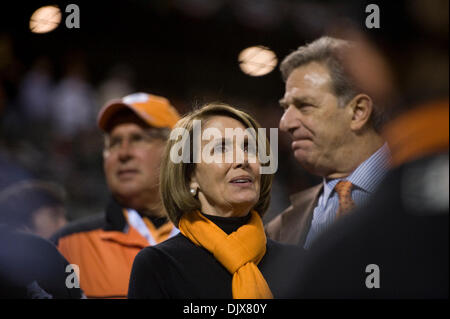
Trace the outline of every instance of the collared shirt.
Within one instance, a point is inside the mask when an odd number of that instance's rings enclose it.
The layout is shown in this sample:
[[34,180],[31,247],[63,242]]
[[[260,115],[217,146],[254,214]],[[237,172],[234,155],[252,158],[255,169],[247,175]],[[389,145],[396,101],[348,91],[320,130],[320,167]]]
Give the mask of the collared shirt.
[[[158,238],[154,238],[154,234],[153,237],[151,231],[148,227],[143,219],[136,210],[132,209],[127,209],[127,216],[129,224],[135,228],[143,237],[145,237],[151,246],[155,245],[160,241]],[[179,231],[176,227],[172,226],[172,228],[167,238],[170,238],[174,236],[179,233]]]
[[354,185],[351,194],[352,199],[357,207],[363,205],[374,191],[387,173],[390,157],[390,151],[386,143],[380,148],[365,161],[358,166],[351,174],[345,178],[328,180],[323,179],[323,191],[314,210],[311,227],[307,236],[304,248],[308,249],[313,241],[334,222],[339,206],[338,194],[333,190],[337,183],[342,180],[348,180]]

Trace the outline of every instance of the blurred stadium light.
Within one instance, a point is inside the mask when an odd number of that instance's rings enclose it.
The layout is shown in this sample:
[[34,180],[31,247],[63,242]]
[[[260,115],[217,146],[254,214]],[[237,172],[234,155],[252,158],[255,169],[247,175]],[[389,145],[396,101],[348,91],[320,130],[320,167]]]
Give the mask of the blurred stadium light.
[[275,53],[266,47],[260,46],[254,46],[245,49],[241,51],[238,58],[240,67],[243,72],[251,76],[262,76],[267,74],[271,72],[276,66],[278,61]]
[[56,6],[45,6],[36,10],[31,16],[29,25],[31,32],[36,33],[47,33],[52,31],[57,28],[61,21],[61,13],[60,9]]

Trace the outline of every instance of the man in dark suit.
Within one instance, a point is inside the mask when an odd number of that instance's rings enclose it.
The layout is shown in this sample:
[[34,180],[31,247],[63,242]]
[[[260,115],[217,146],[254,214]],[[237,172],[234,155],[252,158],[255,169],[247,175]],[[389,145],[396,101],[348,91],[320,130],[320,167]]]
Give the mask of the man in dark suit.
[[346,214],[355,207],[362,206],[374,191],[385,175],[390,155],[388,147],[379,132],[385,120],[383,109],[375,102],[373,98],[358,87],[344,67],[343,59],[350,54],[356,45],[346,41],[328,37],[322,37],[311,43],[300,48],[286,57],[280,67],[285,83],[285,96],[279,101],[284,113],[280,121],[280,129],[288,133],[292,138],[292,150],[297,161],[310,173],[323,178],[323,183],[291,196],[292,205],[268,224],[266,230],[269,237],[278,241],[302,246],[306,248],[338,218]]

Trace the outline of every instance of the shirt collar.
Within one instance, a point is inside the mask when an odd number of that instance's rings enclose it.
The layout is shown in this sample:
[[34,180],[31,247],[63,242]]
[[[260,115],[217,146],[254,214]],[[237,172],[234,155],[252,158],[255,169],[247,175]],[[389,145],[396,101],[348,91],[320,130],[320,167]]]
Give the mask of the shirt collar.
[[356,168],[348,177],[344,178],[328,180],[323,179],[324,190],[323,194],[325,203],[327,202],[334,188],[339,181],[343,180],[347,180],[357,187],[368,193],[373,193],[385,175],[389,166],[389,162],[391,155],[388,145],[385,143],[378,150]]

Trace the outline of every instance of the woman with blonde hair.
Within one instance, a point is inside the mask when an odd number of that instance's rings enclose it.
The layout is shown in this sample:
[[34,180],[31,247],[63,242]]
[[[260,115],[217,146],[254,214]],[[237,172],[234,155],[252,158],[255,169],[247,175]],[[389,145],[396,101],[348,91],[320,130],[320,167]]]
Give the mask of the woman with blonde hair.
[[[180,234],[156,246],[144,248],[135,259],[130,280],[128,298],[212,298],[263,299],[285,297],[284,290],[289,284],[289,275],[296,271],[296,262],[299,248],[278,243],[266,238],[261,217],[269,206],[273,174],[261,174],[262,163],[259,159],[262,151],[267,155],[270,148],[268,141],[259,149],[259,125],[249,114],[228,105],[215,103],[207,105],[188,114],[176,124],[166,148],[161,166],[160,189],[164,206],[170,219],[180,230]],[[249,133],[235,135],[229,138],[229,131]],[[199,123],[201,131],[195,129]]]

